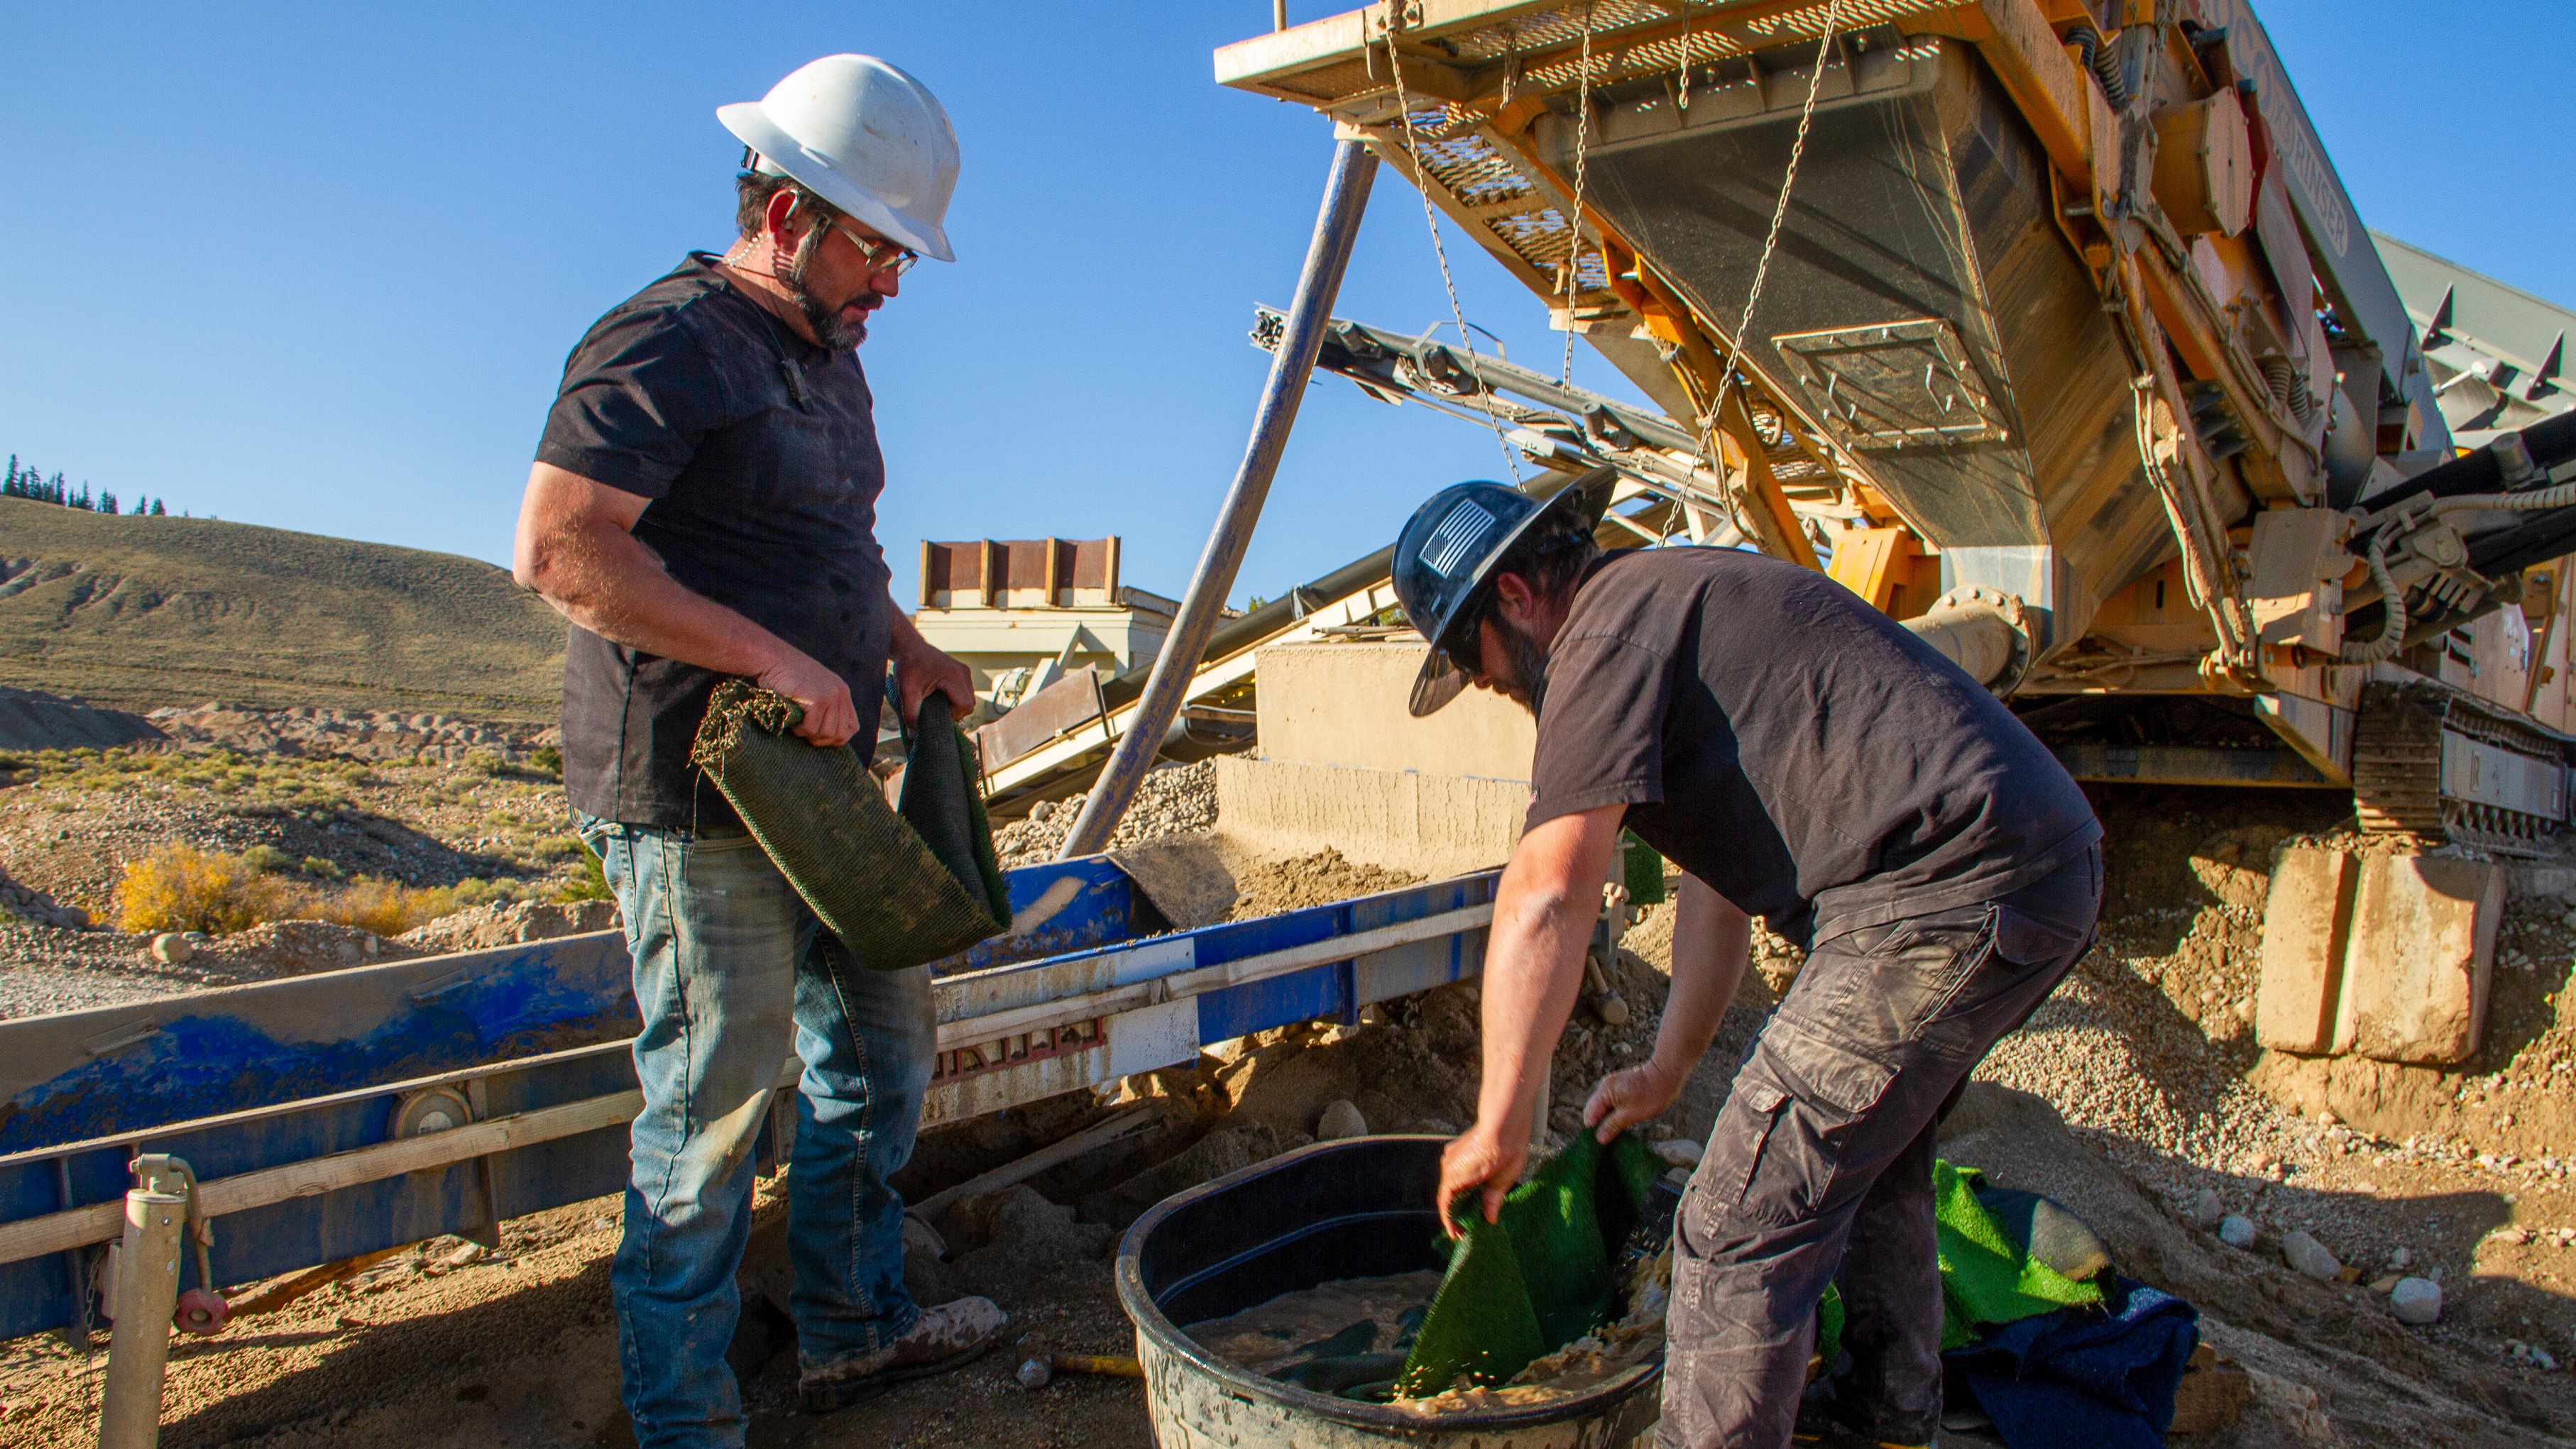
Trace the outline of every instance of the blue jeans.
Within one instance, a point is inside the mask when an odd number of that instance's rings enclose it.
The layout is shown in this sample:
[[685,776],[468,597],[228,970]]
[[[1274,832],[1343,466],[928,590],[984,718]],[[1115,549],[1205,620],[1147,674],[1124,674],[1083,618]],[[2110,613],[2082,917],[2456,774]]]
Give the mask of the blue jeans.
[[792,1052],[801,1061],[790,1177],[791,1305],[802,1363],[823,1364],[881,1349],[911,1329],[921,1313],[904,1289],[900,1196],[885,1182],[910,1156],[935,1055],[935,1026],[928,968],[886,973],[857,968],[747,833],[633,826],[580,818],[623,913],[643,1027],[632,1048],[645,1104],[631,1131],[632,1168],[610,1286],[619,1330],[622,1391],[639,1449],[742,1445],[747,1426],[726,1356],[740,1310],[735,1278],[748,1238],[755,1146],[782,1066]]

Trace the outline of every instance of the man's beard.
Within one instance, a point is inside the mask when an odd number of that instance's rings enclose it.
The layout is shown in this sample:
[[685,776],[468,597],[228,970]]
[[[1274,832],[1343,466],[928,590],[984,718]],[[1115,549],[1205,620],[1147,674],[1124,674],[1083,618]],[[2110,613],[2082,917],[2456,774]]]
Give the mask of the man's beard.
[[838,307],[827,306],[804,286],[807,271],[826,227],[816,226],[784,266],[773,266],[773,278],[780,284],[807,321],[819,345],[830,351],[855,350],[866,339],[867,329],[864,312],[859,320],[845,320],[841,314],[848,302]]
[[823,348],[835,352],[856,349],[868,336],[864,316],[857,320],[844,319],[841,308],[828,307],[794,281],[789,281],[789,297],[802,313]]
[[1546,685],[1547,650],[1522,630],[1506,625],[1498,627],[1512,677],[1505,682],[1507,692],[1520,700],[1535,719],[1541,709]]

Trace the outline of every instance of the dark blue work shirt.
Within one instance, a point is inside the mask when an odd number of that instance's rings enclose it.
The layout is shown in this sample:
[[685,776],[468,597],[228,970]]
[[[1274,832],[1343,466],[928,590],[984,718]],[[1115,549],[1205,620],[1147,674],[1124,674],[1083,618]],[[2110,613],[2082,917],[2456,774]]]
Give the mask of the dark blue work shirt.
[[[818,348],[721,276],[710,254],[692,253],[679,267],[600,318],[570,356],[536,459],[649,501],[633,530],[678,583],[753,620],[842,676],[867,722],[881,691],[891,628],[888,571],[873,530],[884,474],[867,383],[854,353]],[[565,787],[575,809],[614,822],[680,827],[735,823],[730,809],[687,759],[718,673],[614,644],[575,625],[568,640],[562,725]],[[852,745],[867,754],[875,732],[864,728]]]

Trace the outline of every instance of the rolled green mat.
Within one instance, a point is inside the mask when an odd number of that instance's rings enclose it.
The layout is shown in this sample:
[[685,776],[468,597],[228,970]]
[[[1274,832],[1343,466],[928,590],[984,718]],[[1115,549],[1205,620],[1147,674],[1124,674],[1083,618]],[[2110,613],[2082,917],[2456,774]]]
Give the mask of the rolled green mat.
[[785,697],[737,677],[717,686],[692,747],[691,760],[705,771],[794,889],[861,966],[896,971],[951,956],[1009,928],[1009,906],[967,744],[940,692],[924,700],[898,806],[888,806],[880,785],[850,747],[818,747],[792,733],[802,710]]

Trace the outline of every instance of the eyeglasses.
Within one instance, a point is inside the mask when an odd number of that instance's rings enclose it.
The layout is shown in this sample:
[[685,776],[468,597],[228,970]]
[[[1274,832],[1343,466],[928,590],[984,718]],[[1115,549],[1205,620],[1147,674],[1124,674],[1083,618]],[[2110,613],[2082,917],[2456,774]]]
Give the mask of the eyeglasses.
[[899,277],[905,274],[919,259],[919,253],[891,241],[862,236],[840,220],[836,219],[828,223],[856,248],[872,269]]

